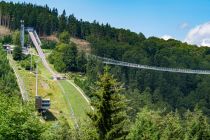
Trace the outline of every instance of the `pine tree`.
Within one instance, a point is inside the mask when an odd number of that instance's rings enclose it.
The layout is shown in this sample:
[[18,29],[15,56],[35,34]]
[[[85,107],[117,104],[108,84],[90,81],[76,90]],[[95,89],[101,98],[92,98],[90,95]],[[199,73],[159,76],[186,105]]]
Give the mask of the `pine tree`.
[[125,97],[119,93],[123,92],[122,91],[122,85],[116,81],[110,73],[109,75],[108,68],[106,67],[104,72],[105,73],[100,76],[99,75],[99,80],[96,84],[96,90],[94,96],[94,100],[92,101],[92,105],[95,109],[93,113],[88,113],[88,115],[92,121],[93,125],[95,126],[97,130],[99,135],[99,139],[104,140],[123,139],[127,136],[128,132],[128,119],[126,111],[126,108]]
[[186,131],[185,129],[185,138],[186,140],[190,139],[197,140],[205,140],[210,139],[210,126],[209,124],[206,115],[205,117],[199,109],[198,111],[198,107],[197,109],[196,107],[194,112],[187,111],[185,114],[186,123],[184,127],[185,127]]
[[160,115],[160,113],[152,110],[148,110],[148,108],[143,108],[138,114],[136,120],[136,121],[129,135],[129,139],[136,140],[156,140],[160,139],[160,135],[162,126],[161,124],[163,119],[162,118]]
[[18,46],[14,48],[13,55],[13,59],[16,60],[22,60],[23,56],[22,49],[20,46]]
[[66,26],[67,22],[66,13],[64,9],[63,12],[61,16],[59,18],[59,32],[62,32],[66,30]]

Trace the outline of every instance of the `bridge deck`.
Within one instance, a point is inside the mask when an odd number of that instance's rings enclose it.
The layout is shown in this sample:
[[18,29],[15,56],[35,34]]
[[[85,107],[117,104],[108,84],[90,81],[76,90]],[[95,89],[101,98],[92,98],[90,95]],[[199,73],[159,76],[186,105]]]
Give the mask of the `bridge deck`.
[[195,74],[201,74],[210,75],[210,70],[198,70],[186,69],[174,68],[160,67],[152,66],[137,64],[125,62],[112,59],[103,57],[95,56],[94,57],[96,58],[103,61],[103,63],[107,64],[112,65],[124,66],[129,67],[141,69],[145,69],[159,71],[169,72],[180,73]]

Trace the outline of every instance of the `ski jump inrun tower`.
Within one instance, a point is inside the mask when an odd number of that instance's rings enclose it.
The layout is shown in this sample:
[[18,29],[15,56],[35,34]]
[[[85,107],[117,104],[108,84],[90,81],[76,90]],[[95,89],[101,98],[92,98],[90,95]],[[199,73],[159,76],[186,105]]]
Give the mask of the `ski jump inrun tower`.
[[29,36],[33,43],[37,51],[40,58],[41,58],[42,62],[45,67],[51,74],[54,80],[57,80],[58,78],[57,74],[52,70],[47,61],[45,55],[42,50],[41,47],[42,44],[40,39],[35,29],[31,27],[26,27],[24,26],[24,22],[25,21],[21,20],[21,37],[20,35],[21,47],[24,48],[25,48],[24,43],[24,35],[25,31],[27,31],[29,35]]
[[21,28],[20,37],[21,47],[24,48],[24,31],[25,33],[24,24],[24,20],[19,21],[21,22]]

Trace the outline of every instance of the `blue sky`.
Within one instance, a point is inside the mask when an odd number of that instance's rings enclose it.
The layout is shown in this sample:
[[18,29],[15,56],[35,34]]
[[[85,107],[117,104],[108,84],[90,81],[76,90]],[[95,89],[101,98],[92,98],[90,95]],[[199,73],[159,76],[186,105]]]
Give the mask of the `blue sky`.
[[[43,5],[47,4],[50,8],[54,7],[58,8],[60,14],[64,8],[68,14],[73,13],[77,18],[81,18],[84,20],[92,21],[95,20],[105,23],[107,22],[116,27],[129,29],[136,32],[143,32],[147,36],[155,36],[160,37],[164,35],[169,35],[175,38],[180,40],[184,40],[189,32],[193,28],[199,25],[206,23],[210,21],[210,0],[12,0],[14,2],[27,2],[34,3],[39,5]],[[11,0],[5,0],[10,2]]]

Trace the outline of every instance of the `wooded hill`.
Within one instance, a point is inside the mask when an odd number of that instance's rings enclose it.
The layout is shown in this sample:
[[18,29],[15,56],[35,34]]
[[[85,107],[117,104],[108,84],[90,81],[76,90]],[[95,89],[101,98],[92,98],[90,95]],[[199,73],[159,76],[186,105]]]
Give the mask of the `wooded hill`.
[[[209,86],[210,80],[210,76],[206,75],[186,74],[163,72],[130,68],[116,66],[112,66],[112,72],[118,79],[124,83],[127,90],[125,94],[126,94],[129,99],[134,112],[132,113],[138,112],[140,108],[146,105],[153,109],[164,108],[169,111],[178,109],[182,113],[189,109],[191,110],[196,107],[200,108],[205,114],[210,115],[210,90]],[[199,69],[210,70],[210,49],[206,47],[199,48],[196,46],[189,45],[175,40],[169,40],[167,41],[153,37],[151,37],[132,45],[125,43],[120,42],[103,40],[97,41],[92,42],[92,49],[94,54],[100,56],[104,56],[115,59],[133,63],[140,64],[155,66],[178,68]],[[95,77],[93,72],[95,68],[90,69],[90,66],[87,70],[91,81],[94,81]]]
[[[35,27],[39,34],[44,35],[48,35],[54,33],[60,34],[61,32],[66,31],[70,34],[70,36],[88,40],[91,44],[92,53],[99,56],[103,56],[134,63],[157,66],[178,68],[201,69],[210,69],[210,49],[206,47],[201,48],[174,40],[170,40],[166,41],[155,37],[146,38],[142,33],[137,34],[128,30],[114,28],[107,24],[100,24],[95,21],[92,23],[85,21],[76,19],[73,15],[66,16],[65,9],[61,15],[58,15],[58,10],[55,8],[51,9],[46,5],[44,7],[25,3],[19,4],[0,2],[1,24],[6,26],[13,30],[19,28],[21,19],[24,19],[25,25]],[[143,70],[114,66],[112,66],[111,72],[122,82],[125,83],[126,93],[127,97],[132,101],[133,115],[140,110],[138,108],[146,105],[152,108],[166,108],[168,111],[177,109],[181,112],[184,112],[188,109],[193,110],[197,105],[206,114],[210,117],[210,90],[209,86],[210,80],[210,76],[187,74],[181,74]],[[96,64],[91,64],[97,61],[89,61],[86,68],[82,68],[86,73],[88,80],[84,81],[81,87],[91,96],[89,88],[97,79],[97,74],[100,69],[97,69]],[[74,62],[76,68],[76,59],[73,61],[64,61],[62,57],[54,58],[57,56],[61,56],[63,52],[58,52],[52,60],[58,60],[58,66],[54,65],[58,68],[61,61],[64,66],[71,66],[68,64]],[[77,70],[74,68],[61,68],[65,71]]]
[[[150,139],[210,139],[210,127],[207,119],[210,115],[210,76],[206,75],[184,74],[173,73],[144,70],[115,66],[110,66],[110,71],[114,76],[110,75],[109,68],[103,69],[103,64],[99,61],[91,57],[86,58],[84,52],[77,51],[77,47],[73,43],[69,41],[70,36],[75,37],[89,41],[91,45],[92,54],[102,56],[133,63],[149,65],[179,68],[202,69],[210,69],[210,49],[206,47],[201,48],[174,40],[170,40],[166,41],[155,37],[146,38],[142,33],[137,34],[128,30],[114,28],[107,24],[100,24],[95,21],[92,23],[76,19],[73,15],[67,16],[64,10],[62,15],[58,15],[58,12],[56,8],[51,9],[47,6],[39,6],[25,3],[19,4],[0,2],[0,24],[8,27],[13,30],[19,29],[21,19],[25,20],[25,25],[34,27],[40,35],[48,35],[56,33],[59,38],[60,43],[44,42],[42,47],[53,50],[48,59],[53,64],[55,69],[60,72],[81,72],[84,74],[81,79],[78,75],[73,81],[81,87],[90,98],[95,111],[87,113],[91,121],[87,121],[81,125],[79,129],[71,129],[65,121],[60,124],[46,128],[41,125],[31,110],[18,112],[19,102],[10,108],[16,111],[4,110],[10,105],[6,102],[0,106],[0,113],[8,115],[6,122],[4,115],[0,115],[1,123],[0,138],[33,139],[103,139]],[[0,79],[0,88],[4,91],[0,91],[9,96],[19,92],[12,72],[8,65],[5,52],[0,50]],[[5,43],[12,43],[12,36],[5,36],[1,41]],[[0,96],[0,101],[4,101],[5,98]],[[9,97],[7,101],[14,101]],[[8,90],[5,85],[9,85]],[[15,124],[13,128],[10,124]],[[120,82],[124,83],[122,87]]]
[[[98,38],[103,37],[107,38],[131,43],[145,37],[141,33],[138,35],[135,33],[133,33],[128,30],[121,29],[117,29],[112,27],[108,24],[99,24],[99,23],[95,21],[92,23],[85,21],[77,19],[72,15],[66,15],[65,9],[61,15],[58,15],[58,11],[56,8],[50,9],[47,5],[43,7],[44,6],[39,6],[31,4],[21,3],[13,4],[15,3],[7,3],[1,0],[0,5],[0,25],[3,25],[8,27],[13,30],[21,28],[20,27],[20,20],[24,19],[25,23],[25,27],[34,27],[40,35],[49,35],[53,33],[58,32],[68,31],[72,37],[76,37],[84,39],[86,39],[89,37],[96,37]],[[126,35],[126,38],[123,38],[124,34]]]

